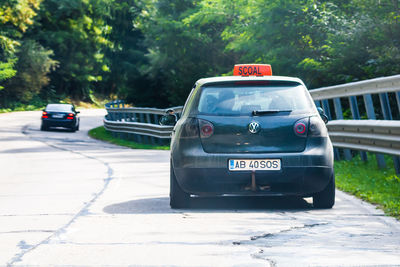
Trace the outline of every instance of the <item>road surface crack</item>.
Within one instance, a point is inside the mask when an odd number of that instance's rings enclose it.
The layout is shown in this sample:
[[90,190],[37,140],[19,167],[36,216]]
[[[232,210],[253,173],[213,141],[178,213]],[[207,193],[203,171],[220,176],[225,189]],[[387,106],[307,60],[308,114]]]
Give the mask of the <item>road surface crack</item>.
[[261,235],[253,236],[249,239],[253,241],[256,240],[263,238],[267,238],[271,237],[284,233],[296,230],[303,229],[312,228],[317,226],[326,225],[329,223],[314,223],[312,224],[305,224],[301,226],[296,226],[288,228],[290,229],[286,229],[276,232],[278,233],[268,233]]
[[[259,239],[268,238],[274,237],[280,235],[280,234],[289,232],[297,230],[302,229],[312,228],[318,226],[326,225],[329,223],[325,222],[321,222],[323,223],[319,223],[305,224],[301,226],[294,226],[287,229],[281,230],[277,232],[273,233],[268,233],[260,235],[251,236],[250,239],[250,241],[255,241]],[[244,244],[249,243],[249,240],[244,240],[246,241],[233,241],[232,244],[235,245],[240,245]]]

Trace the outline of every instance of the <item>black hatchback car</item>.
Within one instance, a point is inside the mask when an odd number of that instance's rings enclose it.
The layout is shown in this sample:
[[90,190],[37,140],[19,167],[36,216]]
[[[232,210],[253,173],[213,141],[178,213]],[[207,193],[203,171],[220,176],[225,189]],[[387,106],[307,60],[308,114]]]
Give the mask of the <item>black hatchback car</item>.
[[74,106],[70,104],[48,104],[44,110],[43,109],[41,120],[42,120],[41,125],[41,131],[47,130],[52,127],[60,127],[67,128],[74,132],[79,130],[80,119],[78,115],[80,111],[76,111]]
[[[188,207],[191,196],[290,196],[313,197],[313,206],[319,208],[332,208],[335,200],[335,182],[333,164],[333,150],[326,126],[327,119],[323,111],[317,109],[303,82],[298,78],[271,76],[271,69],[266,77],[263,70],[267,65],[236,65],[234,73],[239,76],[206,78],[197,81],[186,102],[181,117],[177,122],[172,133],[171,146],[170,191],[170,204],[172,208],[181,208]],[[161,121],[165,125],[174,120],[174,115],[165,115]],[[242,74],[237,68],[242,66]]]

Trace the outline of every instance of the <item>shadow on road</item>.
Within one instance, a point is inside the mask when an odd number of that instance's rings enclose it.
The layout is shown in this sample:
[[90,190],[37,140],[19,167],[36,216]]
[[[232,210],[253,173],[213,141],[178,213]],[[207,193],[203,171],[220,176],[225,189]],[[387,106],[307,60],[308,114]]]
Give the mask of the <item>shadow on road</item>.
[[312,205],[303,199],[302,198],[288,197],[237,197],[209,198],[191,198],[190,208],[186,209],[171,209],[169,205],[169,197],[164,198],[153,198],[139,199],[110,205],[105,207],[103,211],[110,214],[153,214],[174,213],[178,213],[182,211],[198,212],[206,210],[209,212],[218,211],[239,211],[248,212],[260,211],[264,212],[273,211],[292,211],[290,212],[302,211],[312,209]]

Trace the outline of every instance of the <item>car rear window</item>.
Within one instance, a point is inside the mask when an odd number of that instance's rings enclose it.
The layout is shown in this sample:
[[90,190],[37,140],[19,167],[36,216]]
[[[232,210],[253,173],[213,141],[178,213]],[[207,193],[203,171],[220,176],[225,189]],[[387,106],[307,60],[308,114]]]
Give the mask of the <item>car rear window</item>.
[[46,111],[63,112],[69,112],[73,111],[73,109],[72,105],[60,104],[48,104],[46,108]]
[[209,86],[203,87],[200,95],[198,107],[198,112],[202,114],[221,115],[248,115],[254,111],[268,111],[272,110],[279,111],[308,112],[312,110],[312,103],[305,86],[298,85],[292,85],[274,86],[260,85],[256,86],[236,85]]

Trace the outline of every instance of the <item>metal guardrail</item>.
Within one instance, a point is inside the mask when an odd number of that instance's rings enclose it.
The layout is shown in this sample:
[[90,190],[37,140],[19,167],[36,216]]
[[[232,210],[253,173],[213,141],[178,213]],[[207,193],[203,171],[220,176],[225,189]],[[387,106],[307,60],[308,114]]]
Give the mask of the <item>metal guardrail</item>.
[[332,99],[334,98],[355,96],[369,94],[375,94],[393,92],[400,91],[400,75],[396,75],[394,76],[378,78],[357,82],[348,83],[340,85],[325,87],[312,90],[309,91],[314,100]]
[[110,115],[111,114],[124,114],[122,113],[129,114],[148,114],[161,115],[165,115],[167,110],[172,109],[177,113],[181,113],[183,107],[181,106],[176,106],[178,107],[173,107],[165,109],[149,108],[138,108],[134,107],[118,108],[106,108]]
[[104,119],[104,125],[105,129],[109,131],[122,133],[142,135],[154,137],[159,138],[170,138],[171,132],[174,128],[171,126],[163,126],[154,124],[135,122],[127,122],[123,121],[119,122]]
[[[368,160],[365,151],[376,153],[377,162],[380,167],[384,167],[386,164],[382,154],[394,155],[394,163],[396,172],[400,174],[400,121],[394,121],[389,100],[388,93],[395,93],[398,108],[400,112],[400,75],[379,78],[320,88],[309,91],[317,106],[322,106],[330,121],[327,126],[331,140],[335,148],[335,158],[340,160],[342,153],[347,161],[353,157],[351,150],[360,151],[361,159]],[[108,114],[104,120],[104,125],[106,129],[114,134],[127,135],[126,138],[141,142],[158,143],[168,141],[173,127],[158,125],[159,117],[165,114],[168,109],[142,108],[125,108],[123,101],[118,100],[105,104]],[[384,120],[377,120],[372,95],[379,95],[380,107]],[[353,120],[344,120],[342,104],[344,98],[348,100]],[[361,116],[357,97],[362,96],[366,113],[369,120],[361,120]],[[179,118],[183,107],[173,107]]]
[[170,138],[171,132],[173,128],[172,126],[163,126],[159,125],[159,120],[161,116],[166,114],[167,110],[173,109],[178,118],[179,118],[183,108],[182,106],[175,107],[164,109],[133,107],[124,107],[125,105],[123,101],[118,100],[106,104],[106,109],[108,113],[105,117],[103,121],[105,129],[111,132],[115,136],[121,137],[121,138],[133,140],[140,143],[147,143],[164,145],[168,143]]
[[358,120],[335,120],[329,122],[327,126],[328,128],[330,139],[335,147],[343,148],[347,148],[385,154],[400,156],[400,121]]
[[[392,109],[395,103],[397,107],[396,117],[400,117],[398,112],[400,111],[400,75],[385,77],[321,88],[309,91],[317,106],[322,106],[329,119],[331,120],[328,124],[328,131],[335,148],[335,158],[339,160],[343,154],[345,159],[350,160],[354,154],[350,150],[360,151],[361,160],[368,160],[366,151],[378,153],[376,157],[379,167],[384,168],[386,164],[384,157],[379,153],[394,155],[393,160],[396,173],[400,174],[400,148],[398,145],[398,140],[400,121],[393,121],[393,114]],[[349,106],[353,120],[349,121],[342,121],[344,117],[343,114],[342,102]],[[377,120],[377,110],[379,110],[379,117],[383,117],[384,120]],[[365,115],[360,112],[361,106],[365,111]],[[376,107],[378,97],[380,106]],[[361,120],[365,116],[370,120]],[[363,103],[359,103],[360,98],[363,98]],[[338,149],[343,147],[343,151]]]

